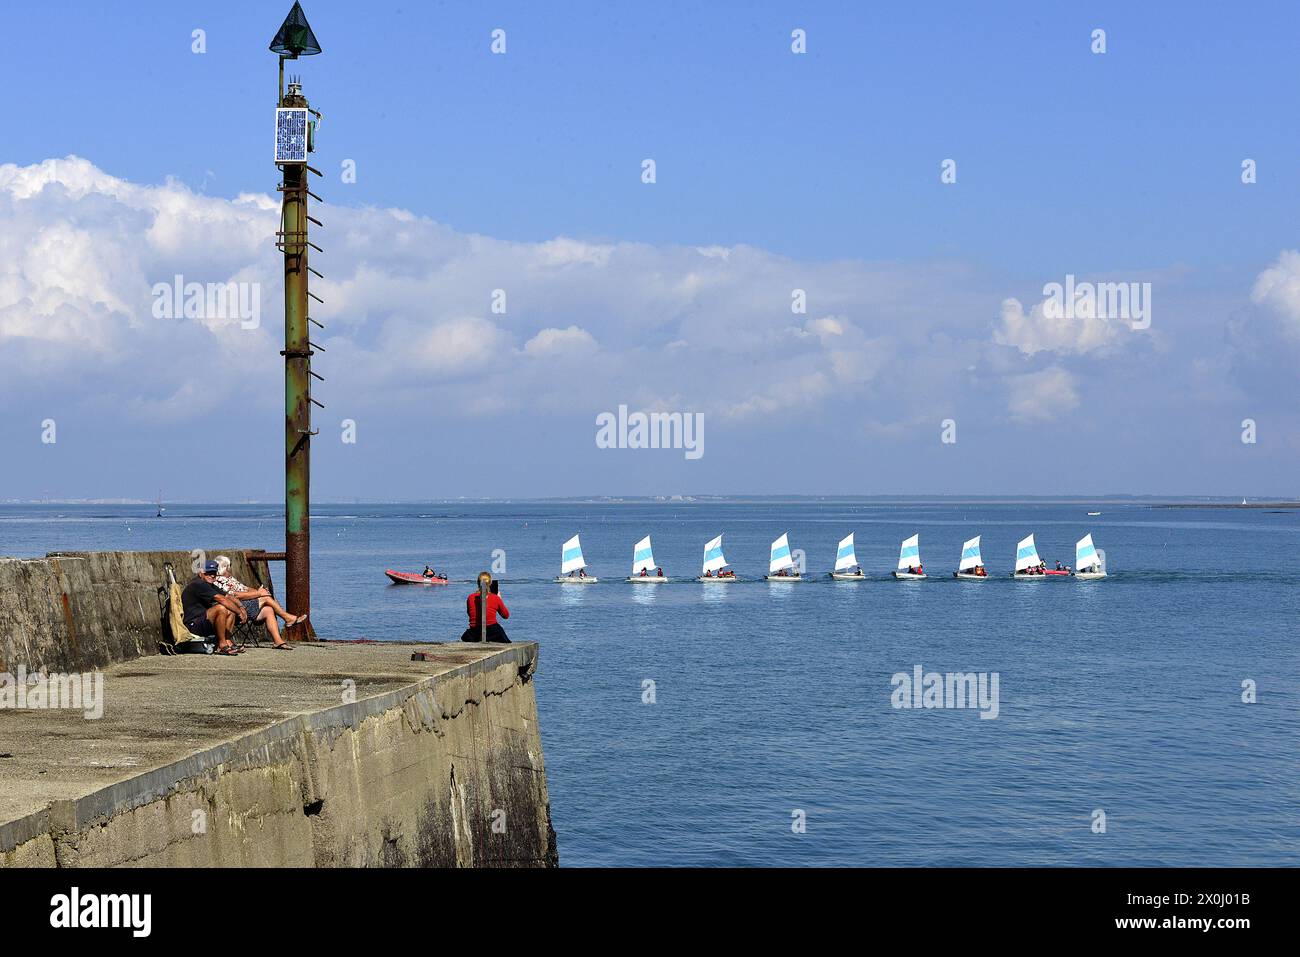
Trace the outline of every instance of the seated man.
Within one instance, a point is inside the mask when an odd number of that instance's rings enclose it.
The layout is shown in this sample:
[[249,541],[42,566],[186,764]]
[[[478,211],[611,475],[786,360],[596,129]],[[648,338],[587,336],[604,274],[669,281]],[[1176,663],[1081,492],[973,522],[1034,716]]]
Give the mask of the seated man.
[[204,567],[182,592],[183,619],[186,627],[192,634],[201,637],[215,636],[217,640],[216,654],[235,655],[240,654],[243,648],[236,648],[229,636],[236,620],[247,621],[247,612],[239,602],[225,594],[216,583],[218,567],[216,561],[206,561]]
[[230,575],[230,558],[218,555],[216,562],[218,572],[215,582],[224,593],[240,602],[246,613],[247,619],[261,622],[272,639],[274,649],[292,650],[292,646],[285,642],[281,636],[277,616],[285,621],[286,627],[291,627],[307,619],[308,615],[296,616],[288,614],[265,587],[252,589]]

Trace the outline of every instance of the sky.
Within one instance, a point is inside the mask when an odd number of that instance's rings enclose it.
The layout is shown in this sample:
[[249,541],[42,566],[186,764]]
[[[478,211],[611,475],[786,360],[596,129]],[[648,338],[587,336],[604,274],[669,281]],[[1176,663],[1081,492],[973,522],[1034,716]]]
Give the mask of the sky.
[[[317,331],[313,494],[325,500],[676,494],[1119,494],[1299,497],[1300,249],[1295,184],[1300,151],[1292,102],[1300,10],[1293,5],[1130,4],[416,3],[363,5],[311,0],[304,7],[324,53],[288,65],[323,118],[312,164],[318,171]],[[283,486],[283,292],[276,249],[279,174],[271,158],[277,58],[266,49],[290,2],[104,4],[97,2],[0,4],[0,499],[278,500]],[[695,448],[602,448],[598,418],[621,408],[704,422]],[[162,298],[179,275],[183,284],[235,284],[258,315],[177,309]],[[1133,290],[1144,310],[1051,301],[1052,284]]]

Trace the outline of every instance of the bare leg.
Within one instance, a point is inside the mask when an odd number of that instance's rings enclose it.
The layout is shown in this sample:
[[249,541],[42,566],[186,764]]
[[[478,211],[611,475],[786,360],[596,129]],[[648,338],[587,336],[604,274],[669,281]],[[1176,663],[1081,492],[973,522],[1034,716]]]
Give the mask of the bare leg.
[[275,614],[270,607],[264,605],[259,615],[257,620],[262,622],[265,626],[268,633],[272,639],[274,647],[278,647],[284,643],[280,633],[279,625]]
[[207,610],[207,616],[213,623],[217,633],[217,650],[221,651],[233,644],[229,637],[233,624],[234,616],[230,611],[222,606],[215,605]]
[[285,620],[287,626],[291,626],[301,620],[290,614],[272,597],[263,596],[258,600],[262,608],[270,608],[275,616]]

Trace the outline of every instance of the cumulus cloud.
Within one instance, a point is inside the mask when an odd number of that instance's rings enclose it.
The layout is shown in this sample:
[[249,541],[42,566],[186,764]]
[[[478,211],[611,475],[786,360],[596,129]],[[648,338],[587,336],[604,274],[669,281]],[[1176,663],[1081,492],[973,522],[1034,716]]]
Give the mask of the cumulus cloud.
[[[574,414],[573,395],[597,411],[627,404],[707,412],[734,423],[797,425],[808,412],[834,413],[850,435],[893,435],[933,424],[951,411],[955,396],[986,418],[1033,424],[1067,413],[1079,403],[1076,364],[1110,352],[1125,323],[1095,318],[1052,319],[1041,301],[1027,313],[1018,299],[1005,299],[990,341],[988,332],[989,284],[954,262],[801,262],[749,246],[681,246],[562,237],[521,243],[455,230],[404,209],[323,207],[325,252],[312,260],[326,278],[313,280],[313,317],[328,327],[312,336],[323,348],[313,367],[328,379],[314,393],[347,414],[404,403],[436,405],[452,414],[501,415],[522,411]],[[271,412],[281,403],[281,260],[273,244],[279,204],[273,196],[206,197],[175,181],[137,185],[72,156],[24,167],[0,165],[0,395],[53,377],[139,421],[174,421],[200,409],[204,390],[238,382],[245,409]],[[218,317],[156,320],[151,289],[180,275],[188,283],[250,283],[260,291],[262,322],[253,329]],[[1259,277],[1254,299],[1300,331],[1300,254],[1290,253]]]
[[[434,398],[447,411],[475,414],[546,408],[560,376],[601,407],[671,396],[684,407],[743,421],[793,415],[831,400],[857,401],[865,419],[873,407],[887,420],[898,412],[892,400],[873,404],[901,350],[923,345],[932,355],[936,341],[924,341],[937,278],[953,269],[943,264],[906,269],[893,264],[798,262],[747,246],[664,246],[558,237],[530,244],[459,232],[405,210],[329,206],[324,208],[326,251],[312,260],[326,278],[313,280],[312,317],[328,327],[312,335],[323,347],[313,366],[328,378],[315,394],[345,398],[350,407]],[[273,243],[279,204],[270,195],[208,198],[175,181],[143,186],[111,175],[83,159],[72,157],[28,166],[0,165],[0,362],[11,390],[36,366],[111,397],[123,414],[145,420],[174,417],[195,398],[193,381],[273,380],[279,371],[281,264]],[[183,283],[247,283],[258,291],[263,322],[252,329],[222,316],[155,319],[153,289]],[[249,390],[249,400],[272,408],[283,398],[271,388]],[[808,314],[792,314],[794,289],[806,290]],[[957,312],[958,290],[945,312]]]
[[994,341],[1000,345],[1013,346],[1029,357],[1041,352],[1052,352],[1060,354],[1079,354],[1098,351],[1112,344],[1120,334],[1125,324],[1123,320],[1099,317],[1093,308],[1077,310],[1073,316],[1058,315],[1050,299],[1039,302],[1027,313],[1019,299],[1007,298],[1001,304],[999,321],[994,332]]
[[1260,273],[1255,282],[1251,294],[1251,301],[1267,309],[1277,321],[1281,332],[1290,339],[1300,341],[1300,251],[1286,250],[1279,255],[1278,260]]

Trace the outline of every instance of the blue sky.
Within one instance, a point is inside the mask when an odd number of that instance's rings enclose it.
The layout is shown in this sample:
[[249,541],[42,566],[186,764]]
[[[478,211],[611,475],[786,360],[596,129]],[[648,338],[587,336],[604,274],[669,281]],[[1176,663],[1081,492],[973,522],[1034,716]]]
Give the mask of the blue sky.
[[[1286,251],[1296,247],[1294,72],[1298,13],[1292,5],[1126,4],[434,4],[366,5],[311,0],[304,6],[325,53],[291,66],[324,116],[320,142],[325,256],[332,346],[318,360],[328,430],[346,415],[358,422],[358,444],[317,441],[317,494],[334,497],[694,492],[1173,493],[1295,495],[1300,452],[1294,396],[1300,305]],[[268,221],[238,197],[272,194],[278,177],[269,156],[276,59],[266,48],[289,3],[137,3],[130,6],[56,1],[5,8],[0,41],[0,163],[13,167],[0,206],[10,245],[0,244],[0,394],[10,412],[0,436],[15,451],[0,498],[150,496],[157,485],[190,489],[176,497],[275,498],[279,490],[278,348],[265,328],[241,338],[214,324],[148,328],[149,286],[180,271],[195,281],[260,281],[272,328],[278,293],[274,259],[246,239]],[[1044,285],[1065,278],[1153,283],[1152,329],[1038,336],[1030,328]],[[620,405],[705,412],[707,454],[596,449],[594,416]],[[248,430],[237,462],[203,447],[201,422],[216,393]],[[61,425],[54,447],[32,441],[47,416]],[[494,287],[511,295],[506,317],[486,308]],[[808,313],[790,314],[790,289],[807,289]],[[939,443],[941,420],[957,419],[958,443]],[[54,51],[50,36],[85,38],[80,48]],[[506,30],[507,54],[489,52],[492,29]],[[1241,183],[1242,159],[1258,162],[1258,183]],[[793,28],[807,31],[807,54],[790,52]],[[1246,417],[1258,421],[1258,443],[1239,441]],[[957,183],[940,183],[940,162],[957,161]],[[640,182],[642,159],[655,159],[657,183]],[[1106,53],[1090,52],[1093,29],[1106,30]],[[192,30],[205,30],[206,53],[191,53]],[[339,181],[343,161],[356,161],[356,183]],[[1039,389],[1043,415],[1016,398]],[[177,463],[212,462],[195,477]],[[74,155],[87,165],[41,166]],[[1011,298],[1029,319],[1006,318]]]

